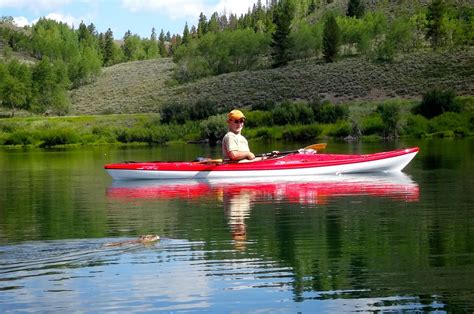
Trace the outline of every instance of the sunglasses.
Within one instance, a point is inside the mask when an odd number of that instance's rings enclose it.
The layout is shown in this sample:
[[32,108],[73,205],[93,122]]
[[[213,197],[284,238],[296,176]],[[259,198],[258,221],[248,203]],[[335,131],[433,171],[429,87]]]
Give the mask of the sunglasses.
[[243,123],[245,122],[245,119],[236,119],[238,120],[234,120],[232,121],[236,124]]

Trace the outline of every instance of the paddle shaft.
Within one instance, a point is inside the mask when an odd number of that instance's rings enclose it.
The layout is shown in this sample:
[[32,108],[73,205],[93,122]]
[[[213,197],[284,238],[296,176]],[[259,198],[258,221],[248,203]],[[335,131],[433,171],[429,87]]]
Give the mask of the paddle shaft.
[[[310,149],[318,151],[324,150],[328,144],[324,143],[316,143],[318,144],[313,144],[303,148],[304,149]],[[282,155],[294,153],[298,152],[300,150],[290,150],[292,151],[287,151],[279,152],[275,154],[271,153],[266,153],[256,156],[259,157],[269,156],[276,155]],[[205,159],[201,161],[198,161],[198,163],[207,164],[216,164],[221,163],[224,161],[221,159]]]
[[[326,143],[316,143],[318,144],[313,144],[303,148],[304,150],[309,149],[320,151],[325,149],[327,145]],[[292,150],[290,151],[286,151],[275,153],[277,154],[271,153],[266,153],[259,155],[259,157],[277,155],[282,155],[294,153],[298,152],[300,150]]]

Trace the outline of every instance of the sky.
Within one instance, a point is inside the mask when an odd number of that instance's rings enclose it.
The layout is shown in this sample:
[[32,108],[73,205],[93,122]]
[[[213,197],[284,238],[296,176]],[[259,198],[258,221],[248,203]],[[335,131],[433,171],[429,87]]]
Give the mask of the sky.
[[149,38],[153,27],[158,35],[162,28],[166,34],[167,30],[172,34],[182,34],[187,21],[188,26],[197,25],[199,15],[202,11],[208,19],[213,12],[224,13],[228,14],[233,13],[239,15],[246,12],[258,0],[96,0],[0,0],[0,16],[12,16],[17,26],[33,25],[39,18],[44,17],[66,23],[77,29],[82,20],[86,25],[93,23],[96,27],[97,31],[105,33],[109,27],[112,31],[115,39],[120,39],[129,30],[143,38]]

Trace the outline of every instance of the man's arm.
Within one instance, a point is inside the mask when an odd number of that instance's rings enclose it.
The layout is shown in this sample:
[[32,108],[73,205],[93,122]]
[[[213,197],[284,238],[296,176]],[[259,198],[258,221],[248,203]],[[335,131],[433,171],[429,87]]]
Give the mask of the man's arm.
[[231,160],[238,160],[247,159],[251,160],[255,159],[255,155],[251,152],[237,151],[230,151],[228,154],[228,155]]

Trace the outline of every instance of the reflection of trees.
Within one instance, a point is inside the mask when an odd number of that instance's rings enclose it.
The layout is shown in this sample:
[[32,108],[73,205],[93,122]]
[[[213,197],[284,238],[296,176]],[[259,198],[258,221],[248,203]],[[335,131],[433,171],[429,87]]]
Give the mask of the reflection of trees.
[[102,187],[103,183],[98,180],[91,182],[90,177],[78,175],[77,169],[83,169],[89,161],[82,153],[77,156],[55,154],[46,154],[33,153],[23,154],[7,155],[5,166],[1,167],[0,180],[0,187],[3,192],[0,196],[0,221],[7,222],[1,226],[1,232],[6,234],[8,238],[17,240],[78,238],[88,236],[105,235],[107,231],[103,212],[104,204],[97,205],[96,200],[103,197],[103,188],[92,188],[98,186]]
[[[262,237],[269,237],[259,244],[259,253],[280,262],[283,266],[293,268],[294,278],[292,284],[295,301],[302,301],[309,297],[324,298],[341,298],[339,294],[325,294],[325,292],[344,291],[344,297],[352,298],[367,297],[381,297],[402,295],[413,296],[422,304],[428,304],[440,302],[448,308],[464,311],[466,306],[473,310],[474,272],[474,229],[469,227],[470,223],[461,217],[440,221],[436,217],[417,219],[418,208],[416,204],[400,203],[361,197],[358,202],[346,204],[344,199],[339,199],[322,208],[301,208],[301,205],[283,206],[263,217],[253,215],[249,222],[249,228],[254,235],[258,229]],[[260,218],[256,222],[253,218]]]

